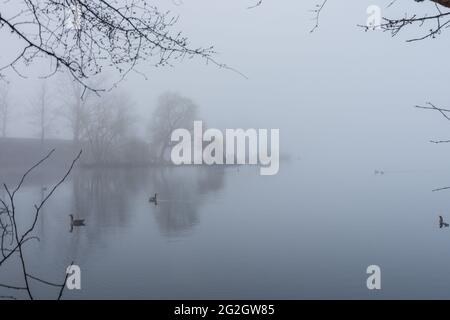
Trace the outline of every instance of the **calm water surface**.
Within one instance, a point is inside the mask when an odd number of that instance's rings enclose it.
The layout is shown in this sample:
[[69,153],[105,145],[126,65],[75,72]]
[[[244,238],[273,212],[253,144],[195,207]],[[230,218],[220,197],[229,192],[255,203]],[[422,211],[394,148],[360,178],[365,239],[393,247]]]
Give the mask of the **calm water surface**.
[[[65,268],[72,260],[82,268],[82,291],[65,291],[65,299],[88,298],[188,299],[221,298],[247,299],[280,298],[450,298],[450,229],[438,229],[438,214],[450,216],[450,192],[430,192],[450,182],[450,172],[416,171],[388,171],[383,175],[375,175],[372,167],[331,169],[324,165],[294,160],[283,165],[279,174],[272,177],[259,176],[257,167],[225,168],[185,168],[142,170],[78,170],[57,192],[45,208],[36,228],[40,241],[29,242],[26,251],[27,261],[32,274],[61,283]],[[32,205],[40,200],[52,183],[33,179],[19,195],[19,214],[24,223]],[[366,267],[377,263],[382,269],[382,291],[374,292],[366,289]],[[12,260],[0,272],[0,282],[22,284],[17,261]],[[54,289],[32,282],[36,298],[55,298],[57,294]],[[87,220],[87,226],[70,231],[70,213]],[[148,197],[157,191],[160,200],[157,206],[148,202]],[[0,289],[0,295],[10,295],[11,291]]]

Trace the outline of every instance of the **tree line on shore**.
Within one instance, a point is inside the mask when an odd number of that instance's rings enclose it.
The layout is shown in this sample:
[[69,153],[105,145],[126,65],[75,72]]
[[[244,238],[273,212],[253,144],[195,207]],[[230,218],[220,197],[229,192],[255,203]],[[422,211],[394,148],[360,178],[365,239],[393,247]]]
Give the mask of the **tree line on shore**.
[[[58,80],[58,86],[54,86],[48,81],[42,81],[34,94],[25,114],[32,129],[33,137],[37,139],[42,147],[47,144],[50,137],[58,137],[58,126],[63,126],[68,129],[73,146],[84,150],[83,163],[91,165],[137,165],[168,164],[171,144],[170,138],[172,131],[178,128],[191,129],[194,120],[198,120],[198,106],[190,99],[174,92],[165,92],[159,96],[144,135],[139,135],[137,121],[140,117],[135,113],[133,100],[128,93],[118,89],[100,94],[90,91],[84,92],[83,85],[72,79],[65,77]],[[14,98],[9,83],[0,83],[0,137],[7,138],[10,130],[15,124],[15,120],[13,116]]]

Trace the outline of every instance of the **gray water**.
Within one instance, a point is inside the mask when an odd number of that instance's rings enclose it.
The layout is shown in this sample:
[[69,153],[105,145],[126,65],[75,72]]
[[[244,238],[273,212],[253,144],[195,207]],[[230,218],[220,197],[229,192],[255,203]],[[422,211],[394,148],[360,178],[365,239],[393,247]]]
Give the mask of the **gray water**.
[[[450,206],[450,191],[432,192],[435,187],[442,187],[445,181],[450,181],[450,172],[428,170],[386,171],[384,175],[375,175],[372,167],[338,169],[297,159],[282,164],[279,175],[270,177],[258,175],[258,167],[134,169],[76,170],[46,205],[35,230],[40,241],[29,241],[25,251],[26,261],[32,274],[58,283],[64,278],[64,271],[71,261],[80,266],[82,290],[65,291],[64,299],[93,298],[184,299],[220,299],[377,298],[450,298],[450,229],[438,229],[438,214],[445,215]],[[41,183],[36,179],[26,185],[20,194],[18,214],[24,224],[32,206],[40,200],[52,182]],[[0,282],[19,285],[23,283],[17,261],[13,259],[0,270]],[[382,272],[382,291],[369,291],[366,286],[366,267],[373,264],[380,265]],[[31,281],[35,298],[55,298],[59,290]],[[86,220],[86,226],[70,230],[70,213]],[[0,296],[26,297],[17,292],[0,288]],[[158,206],[148,202],[148,198],[157,191],[159,200]]]

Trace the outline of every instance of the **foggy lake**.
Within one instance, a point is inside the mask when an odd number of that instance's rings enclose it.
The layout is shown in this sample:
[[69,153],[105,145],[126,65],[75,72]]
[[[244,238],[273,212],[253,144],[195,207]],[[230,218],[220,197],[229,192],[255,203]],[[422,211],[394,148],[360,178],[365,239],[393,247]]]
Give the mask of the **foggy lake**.
[[[82,1],[18,0],[0,3],[0,300],[27,299],[366,299],[450,298],[450,111],[446,70],[450,16],[450,2],[439,0],[401,2],[361,0],[345,5],[338,1],[199,0],[195,1],[99,0]],[[70,287],[68,267],[73,263],[80,271],[80,291]],[[370,287],[371,266],[377,270]]]
[[[89,298],[185,299],[243,298],[388,298],[449,297],[450,232],[439,228],[435,209],[448,203],[446,195],[430,192],[442,176],[450,178],[450,172],[416,171],[374,173],[372,169],[361,167],[350,176],[343,172],[313,168],[311,163],[297,159],[284,163],[278,175],[269,178],[258,175],[258,167],[213,167],[111,170],[107,169],[81,169],[61,187],[45,208],[35,232],[41,241],[30,242],[26,248],[27,262],[32,273],[57,282],[63,280],[65,268],[73,261],[80,266],[82,274],[82,290],[65,290],[64,299]],[[40,199],[52,182],[41,183],[36,177],[20,193],[20,213],[24,212]],[[383,267],[384,290],[375,293],[367,290],[365,269],[373,263]],[[38,298],[55,298],[55,288],[33,283],[33,289]],[[12,261],[0,280],[20,281],[21,275]],[[86,218],[86,226],[71,229],[69,215]],[[156,191],[159,198],[157,206],[147,200]]]

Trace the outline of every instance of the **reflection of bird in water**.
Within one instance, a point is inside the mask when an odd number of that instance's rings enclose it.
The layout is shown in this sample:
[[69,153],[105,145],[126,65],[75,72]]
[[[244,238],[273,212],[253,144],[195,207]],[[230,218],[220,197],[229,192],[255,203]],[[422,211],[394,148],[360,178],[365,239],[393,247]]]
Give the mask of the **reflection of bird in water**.
[[73,230],[73,227],[76,227],[85,226],[85,220],[83,219],[74,219],[73,215],[71,214],[69,215],[71,219],[71,227],[70,232],[74,231]]
[[152,197],[150,197],[149,202],[151,203],[155,203],[153,204],[157,205],[157,193],[154,193],[156,194]]
[[439,227],[441,228],[445,227],[449,227],[449,224],[444,222],[443,217],[441,216],[439,216]]

